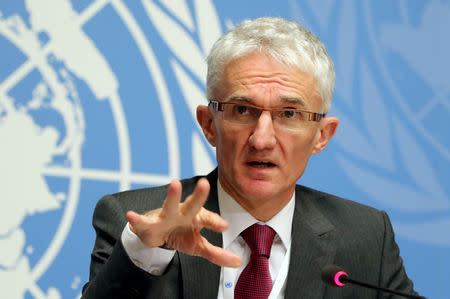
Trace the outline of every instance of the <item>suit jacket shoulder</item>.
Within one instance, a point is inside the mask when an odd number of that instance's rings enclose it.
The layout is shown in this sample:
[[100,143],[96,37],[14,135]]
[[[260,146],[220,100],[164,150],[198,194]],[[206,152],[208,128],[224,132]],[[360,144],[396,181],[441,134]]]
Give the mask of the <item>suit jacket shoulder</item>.
[[[320,276],[322,268],[329,264],[335,264],[343,268],[356,279],[384,287],[391,288],[409,293],[413,293],[413,287],[405,272],[389,218],[385,212],[356,202],[298,185],[296,189],[296,201],[292,232],[292,241],[291,260],[286,291],[286,298],[294,297],[300,293],[306,298],[374,298],[378,296],[377,292],[362,288],[350,286],[343,288],[328,287],[323,284]],[[299,290],[297,285],[306,286]]]

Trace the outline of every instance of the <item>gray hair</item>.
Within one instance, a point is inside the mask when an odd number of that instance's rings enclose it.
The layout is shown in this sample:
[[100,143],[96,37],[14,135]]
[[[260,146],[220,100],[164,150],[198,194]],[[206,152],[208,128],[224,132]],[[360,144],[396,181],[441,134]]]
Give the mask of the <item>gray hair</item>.
[[246,20],[236,27],[230,30],[214,44],[207,58],[208,67],[207,82],[207,98],[211,99],[215,90],[222,77],[226,67],[231,61],[243,57],[256,51],[266,53],[281,63],[291,66],[296,67],[302,71],[311,74],[317,80],[318,88],[318,92],[322,100],[322,112],[326,113],[330,108],[333,94],[335,79],[334,65],[331,59],[328,55],[324,46],[318,38],[310,32],[302,27],[299,23],[280,18],[268,17],[264,17],[253,20]]

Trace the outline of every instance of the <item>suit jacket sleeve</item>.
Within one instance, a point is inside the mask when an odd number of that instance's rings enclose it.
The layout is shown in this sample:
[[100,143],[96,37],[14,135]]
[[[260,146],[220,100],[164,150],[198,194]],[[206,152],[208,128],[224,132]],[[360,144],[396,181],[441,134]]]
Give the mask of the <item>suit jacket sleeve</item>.
[[[381,211],[384,220],[385,228],[381,259],[379,285],[387,288],[405,292],[409,294],[418,294],[414,291],[412,282],[408,277],[406,273],[397,243],[395,242],[393,229],[387,213],[383,211]],[[383,294],[384,298],[390,298],[393,295]]]
[[[135,266],[126,253],[120,240],[121,233],[127,222],[125,215],[130,206],[127,202],[127,197],[119,199],[114,196],[104,196],[98,203],[95,209],[93,217],[93,223],[96,233],[96,240],[91,256],[90,276],[89,281],[83,288],[82,298],[179,298],[179,290],[177,283],[179,275],[178,258],[177,253],[162,276],[154,276]],[[132,196],[137,201],[139,201],[139,196]],[[146,211],[136,209],[141,213]]]

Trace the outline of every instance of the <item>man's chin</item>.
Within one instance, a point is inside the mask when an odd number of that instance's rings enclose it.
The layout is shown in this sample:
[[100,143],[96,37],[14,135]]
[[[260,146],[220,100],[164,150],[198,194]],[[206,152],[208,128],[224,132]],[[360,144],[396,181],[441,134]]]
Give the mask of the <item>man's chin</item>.
[[277,190],[281,187],[279,185],[272,182],[263,180],[245,180],[241,186],[242,194],[251,199],[259,200],[270,199],[278,195],[281,190]]

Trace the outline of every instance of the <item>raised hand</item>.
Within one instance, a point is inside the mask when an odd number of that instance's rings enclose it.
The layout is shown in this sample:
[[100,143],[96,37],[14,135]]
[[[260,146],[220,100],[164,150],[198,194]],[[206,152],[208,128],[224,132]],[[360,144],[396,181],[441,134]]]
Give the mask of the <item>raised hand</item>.
[[205,228],[213,230],[217,232],[222,232],[228,228],[228,223],[217,214],[202,208],[208,197],[210,188],[209,183],[206,179],[200,179],[193,193],[181,204],[182,187],[180,181],[176,180],[172,181],[169,187],[167,196],[162,208],[150,211],[142,215],[129,211],[126,216],[130,224],[131,230],[140,238],[142,242],[151,247],[157,247],[165,244],[179,251],[189,255],[198,256],[208,259],[211,262],[220,266],[233,267],[239,267],[241,263],[240,257],[233,253],[211,244],[200,233],[201,229]]

